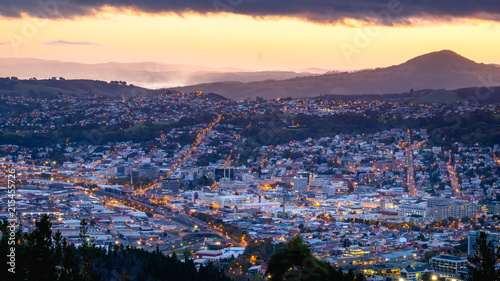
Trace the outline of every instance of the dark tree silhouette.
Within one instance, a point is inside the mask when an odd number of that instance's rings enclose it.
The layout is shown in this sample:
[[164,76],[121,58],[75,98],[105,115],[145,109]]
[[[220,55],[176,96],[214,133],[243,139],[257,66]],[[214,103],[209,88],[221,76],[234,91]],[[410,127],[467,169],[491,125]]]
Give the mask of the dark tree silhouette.
[[356,274],[351,268],[348,273],[344,274],[340,268],[335,268],[325,262],[319,260],[312,255],[308,246],[304,244],[300,236],[296,236],[284,247],[274,253],[269,260],[266,275],[270,275],[270,281],[281,280],[294,281],[309,280],[320,281],[324,280],[345,281],[364,281],[364,276],[360,273]]
[[[154,280],[175,281],[191,280],[196,281],[226,281],[230,280],[224,273],[212,265],[202,266],[197,270],[192,260],[181,261],[175,255],[166,256],[158,250],[151,252],[121,245],[115,245],[106,249],[96,247],[87,241],[87,223],[82,220],[81,229],[81,234],[83,245],[77,248],[63,240],[59,232],[52,236],[51,225],[48,215],[36,222],[35,229],[30,233],[16,232],[16,269],[14,274],[7,271],[9,267],[5,259],[9,245],[8,241],[9,235],[2,235],[0,242],[0,259],[2,263],[0,267],[0,280],[15,281],[19,280],[30,281],[74,281],[97,280],[139,280],[150,281]],[[7,229],[8,223],[4,220],[0,225],[0,231],[4,234],[9,233]]]
[[487,241],[487,234],[484,232],[480,232],[480,235],[476,242],[474,246],[475,254],[468,258],[469,262],[468,268],[469,272],[467,280],[470,281],[489,281],[500,280],[500,271],[495,269],[495,264],[499,257],[498,253],[492,243]]

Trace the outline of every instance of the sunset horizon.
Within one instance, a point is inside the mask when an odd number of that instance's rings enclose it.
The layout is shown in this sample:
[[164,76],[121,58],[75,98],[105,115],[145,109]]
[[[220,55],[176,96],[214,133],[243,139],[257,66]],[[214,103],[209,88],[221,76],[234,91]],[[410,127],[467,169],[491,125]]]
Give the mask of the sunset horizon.
[[146,4],[134,6],[113,6],[113,1],[93,8],[85,3],[56,0],[41,3],[50,3],[37,9],[13,4],[0,4],[0,58],[32,58],[83,63],[105,63],[109,62],[128,63],[148,62],[208,66],[218,68],[233,67],[256,71],[269,70],[298,70],[308,68],[320,68],[330,70],[355,70],[391,66],[426,53],[448,49],[477,62],[500,64],[500,58],[494,50],[500,49],[500,38],[496,35],[500,29],[500,24],[494,15],[495,9],[480,6],[470,11],[464,8],[455,14],[427,5],[395,0],[387,1],[377,1],[371,6],[355,9],[355,0],[349,5],[336,4],[342,0],[325,5],[313,0],[310,8],[304,5],[302,13],[297,6],[302,1],[294,1],[290,8],[265,5],[258,9],[244,1],[215,1],[209,5],[172,7],[158,3],[157,11]]

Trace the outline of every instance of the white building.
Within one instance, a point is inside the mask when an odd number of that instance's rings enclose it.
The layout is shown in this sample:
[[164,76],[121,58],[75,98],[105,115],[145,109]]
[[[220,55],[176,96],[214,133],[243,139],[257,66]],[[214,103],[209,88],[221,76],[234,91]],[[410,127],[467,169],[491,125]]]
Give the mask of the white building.
[[404,217],[413,216],[411,215],[425,217],[427,216],[427,209],[428,211],[427,205],[424,201],[423,203],[415,204],[403,204],[399,206],[398,211],[398,215]]

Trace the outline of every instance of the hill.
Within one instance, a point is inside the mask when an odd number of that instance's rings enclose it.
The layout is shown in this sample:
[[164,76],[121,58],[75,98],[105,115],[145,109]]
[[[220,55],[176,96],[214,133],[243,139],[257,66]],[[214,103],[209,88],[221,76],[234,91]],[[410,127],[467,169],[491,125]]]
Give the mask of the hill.
[[447,104],[457,102],[461,102],[465,101],[463,99],[459,97],[457,93],[453,91],[443,90],[433,90],[426,94],[411,101],[411,103],[416,104],[442,103]]
[[232,99],[254,98],[260,96],[269,99],[281,97],[309,97],[323,95],[348,95],[385,94],[406,92],[411,89],[453,89],[471,87],[487,87],[500,85],[500,68],[495,65],[477,63],[449,50],[444,50],[416,57],[401,64],[384,68],[371,69],[348,73],[349,72],[336,73],[280,80],[267,80],[247,83],[230,81],[226,82],[208,83],[189,86],[171,88],[183,92],[201,91],[217,93]]
[[85,79],[109,81],[118,80],[149,88],[155,88],[190,85],[201,83],[208,83],[222,81],[239,81],[243,82],[258,81],[268,79],[287,79],[302,76],[315,75],[319,73],[325,73],[329,70],[311,68],[298,71],[253,71],[245,69],[207,67],[195,65],[169,64],[150,62],[128,63],[120,63],[112,62],[108,63],[88,64],[27,58],[0,58],[0,77],[14,76],[20,79],[28,79],[34,77],[41,79],[49,79],[53,77],[63,77],[67,79]]
[[7,95],[33,97],[42,97],[44,98],[56,96],[60,94],[73,95],[89,94],[94,95],[99,95],[111,97],[146,96],[147,95],[158,94],[167,91],[157,90],[152,90],[132,85],[128,85],[122,81],[115,81],[109,82],[94,80],[73,80],[57,79],[35,80],[37,79],[24,80],[4,78],[0,78],[0,95]]

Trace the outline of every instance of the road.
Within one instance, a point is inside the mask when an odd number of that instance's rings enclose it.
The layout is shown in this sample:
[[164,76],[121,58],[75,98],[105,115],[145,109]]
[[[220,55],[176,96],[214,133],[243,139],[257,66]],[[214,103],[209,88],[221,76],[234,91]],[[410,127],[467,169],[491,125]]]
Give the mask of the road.
[[409,192],[409,196],[414,197],[418,196],[417,195],[417,189],[415,183],[414,173],[413,152],[413,146],[411,140],[411,133],[409,129],[407,132],[407,141],[405,151],[406,161],[408,169],[407,174],[407,181]]
[[452,191],[455,195],[457,197],[461,197],[461,188],[454,168],[452,164],[451,163],[451,159],[450,162],[447,163],[447,169],[449,173],[450,177]]
[[221,115],[217,115],[217,118],[211,123],[210,123],[208,127],[204,129],[199,132],[195,141],[188,150],[183,153],[182,157],[179,158],[177,163],[175,163],[172,167],[171,172],[170,170],[167,174],[167,178],[168,177],[178,168],[182,167],[190,157],[191,157],[192,153],[196,151],[198,146],[202,142],[204,138],[213,128],[221,119]]

